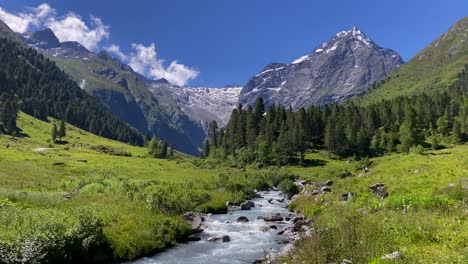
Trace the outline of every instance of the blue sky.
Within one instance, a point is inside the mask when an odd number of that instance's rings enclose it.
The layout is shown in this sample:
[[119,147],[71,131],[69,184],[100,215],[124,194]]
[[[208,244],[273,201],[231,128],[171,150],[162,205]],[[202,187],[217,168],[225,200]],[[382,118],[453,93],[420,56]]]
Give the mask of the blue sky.
[[[363,0],[323,1],[240,0],[234,1],[221,0],[113,1],[102,0],[52,1],[0,0],[0,16],[7,16],[18,30],[31,30],[48,25],[55,28],[60,34],[60,39],[78,38],[93,50],[105,49],[120,52],[123,60],[151,78],[166,77],[176,83],[212,87],[221,87],[228,83],[242,85],[270,62],[290,62],[301,56],[309,53],[316,47],[336,33],[357,26],[379,45],[397,51],[406,61],[444,32],[454,23],[467,14],[468,4],[467,0],[423,1],[394,0],[390,1]],[[44,2],[49,9],[37,9]],[[80,27],[80,21],[86,26]]]

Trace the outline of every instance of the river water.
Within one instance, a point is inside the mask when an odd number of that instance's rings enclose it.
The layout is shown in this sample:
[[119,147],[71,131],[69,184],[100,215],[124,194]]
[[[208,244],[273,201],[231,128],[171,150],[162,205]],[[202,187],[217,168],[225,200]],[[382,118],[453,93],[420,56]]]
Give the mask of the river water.
[[[280,242],[291,238],[276,234],[282,229],[291,225],[291,221],[275,222],[266,222],[261,219],[257,219],[258,216],[263,216],[275,213],[279,213],[284,217],[291,217],[290,212],[285,208],[283,203],[275,202],[284,198],[279,191],[261,192],[262,198],[253,199],[256,206],[250,210],[238,210],[225,214],[208,216],[203,223],[204,232],[199,234],[201,241],[180,244],[163,252],[150,257],[146,257],[130,263],[137,264],[162,263],[166,264],[171,263],[183,264],[210,263],[251,263],[267,254],[276,254],[285,250],[288,245]],[[208,242],[208,237],[227,235],[231,238],[230,242]],[[246,223],[241,223],[236,221],[239,216],[246,216],[250,221]],[[273,229],[266,231],[261,229],[266,229],[272,225],[277,226],[277,230]],[[268,199],[273,199],[273,203],[269,203]]]

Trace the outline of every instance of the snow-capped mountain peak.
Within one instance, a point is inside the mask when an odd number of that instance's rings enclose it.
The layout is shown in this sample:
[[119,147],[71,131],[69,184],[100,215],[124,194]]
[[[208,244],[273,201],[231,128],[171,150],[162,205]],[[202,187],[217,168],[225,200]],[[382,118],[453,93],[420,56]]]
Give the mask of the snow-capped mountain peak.
[[370,83],[383,79],[403,63],[401,57],[394,51],[379,47],[359,28],[354,27],[349,30],[336,33],[331,39],[315,48],[311,53],[300,57],[289,64],[270,64],[258,74],[251,78],[241,91],[240,102],[245,105],[253,105],[257,97],[262,97],[266,104],[281,104],[295,108],[317,104],[336,102],[362,92]]

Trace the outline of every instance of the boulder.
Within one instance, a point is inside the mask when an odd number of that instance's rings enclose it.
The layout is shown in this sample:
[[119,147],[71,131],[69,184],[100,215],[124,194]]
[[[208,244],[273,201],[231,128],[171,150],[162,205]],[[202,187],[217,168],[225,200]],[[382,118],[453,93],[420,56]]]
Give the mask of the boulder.
[[380,198],[384,198],[388,196],[388,192],[386,191],[386,187],[384,183],[378,183],[369,187],[376,195],[376,196]]
[[341,263],[342,264],[352,264],[352,261],[347,259],[343,259]]
[[187,239],[187,241],[191,242],[194,241],[200,241],[201,239],[199,236],[194,234],[195,235],[190,235]]
[[404,258],[404,256],[401,252],[397,251],[390,253],[385,255],[381,257],[381,259],[385,259],[389,260],[400,259]]
[[237,218],[237,222],[241,222],[244,223],[249,222],[249,219],[248,218],[244,216],[241,216]]
[[283,217],[278,213],[275,213],[275,214],[268,215],[263,217],[263,220],[268,222],[275,221],[283,221]]
[[292,219],[289,217],[285,217],[285,221],[290,221]]
[[276,230],[279,228],[275,225],[270,225],[269,228]]
[[293,218],[293,223],[295,223],[304,219],[304,217],[302,216],[297,216]]
[[286,227],[277,233],[277,235],[286,235],[284,236],[294,235],[294,234],[293,230],[291,226],[287,227]]
[[197,233],[203,231],[201,228],[202,223],[204,219],[203,218],[199,213],[187,212],[189,213],[185,213],[183,216],[186,221],[190,222],[192,231],[192,233]]
[[325,193],[329,193],[332,192],[331,188],[327,187],[329,186],[325,186],[321,188],[321,192]]
[[268,232],[270,229],[270,227],[266,226],[262,226],[261,228],[260,226],[260,231],[264,232]]
[[294,231],[296,232],[301,231],[303,226],[307,226],[312,221],[305,219],[304,220],[300,220],[294,223],[293,230]]
[[356,197],[356,194],[353,192],[348,192],[350,193],[345,193],[340,196],[340,200],[344,201],[348,201],[354,199],[352,198]]
[[240,209],[243,210],[250,210],[251,208],[255,206],[253,202],[251,201],[247,201],[241,204],[240,205]]
[[311,192],[308,193],[311,195],[316,195],[320,194],[320,191],[316,189]]
[[231,239],[230,238],[228,235],[223,235],[221,236],[211,237],[207,239],[207,241],[212,242],[230,242]]
[[278,239],[280,240],[276,240],[277,244],[288,244],[291,242],[287,239]]
[[334,182],[331,180],[327,180],[325,183],[325,185],[329,186],[333,185]]

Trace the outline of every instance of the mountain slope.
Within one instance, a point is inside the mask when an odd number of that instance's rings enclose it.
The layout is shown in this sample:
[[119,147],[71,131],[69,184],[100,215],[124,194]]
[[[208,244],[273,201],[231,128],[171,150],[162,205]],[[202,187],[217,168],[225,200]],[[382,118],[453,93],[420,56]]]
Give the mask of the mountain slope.
[[330,40],[317,48],[310,54],[302,57],[289,64],[274,63],[269,65],[258,74],[249,80],[242,90],[239,101],[243,104],[253,105],[257,97],[262,97],[267,105],[274,104],[281,104],[297,108],[340,101],[362,92],[371,83],[385,78],[403,63],[401,57],[394,51],[380,47],[371,40],[359,29],[353,28],[352,30],[340,32]]
[[49,28],[33,32],[20,35],[25,43],[45,54],[54,61],[79,84],[81,88],[99,99],[115,114],[143,133],[150,133],[161,139],[175,144],[177,149],[196,156],[205,136],[203,129],[187,117],[174,101],[170,95],[154,95],[146,88],[150,81],[133,71],[129,66],[110,56],[104,50],[97,54],[91,52],[77,42],[60,42]]
[[404,65],[393,72],[389,78],[382,84],[359,97],[353,100],[360,104],[369,104],[384,99],[388,99],[402,95],[407,95],[434,90],[438,90],[446,88],[457,79],[457,75],[468,62],[468,16],[457,22],[438,38]]
[[153,134],[160,139],[168,141],[175,144],[177,149],[190,154],[198,155],[198,148],[203,139],[196,139],[197,135],[203,138],[204,134],[203,130],[195,125],[190,126],[188,119],[173,101],[171,97],[161,96],[155,96],[148,90],[145,78],[137,74],[129,67],[121,63],[104,52],[100,52],[99,54],[90,56],[86,59],[67,59],[55,58],[58,64],[78,82],[80,83],[82,88],[98,98],[103,102],[115,113],[135,127],[144,133],[148,132]]
[[64,119],[68,122],[98,135],[117,140],[134,144],[143,145],[143,136],[126,123],[116,117],[102,104],[95,98],[85,92],[53,63],[35,50],[4,38],[0,38],[0,73],[2,81],[0,85],[0,93],[14,93],[18,99],[18,104],[21,110],[40,119],[46,120],[48,116]]
[[1,20],[0,21],[0,36],[1,38],[5,38],[18,43],[22,43],[22,41],[20,37],[12,30]]

